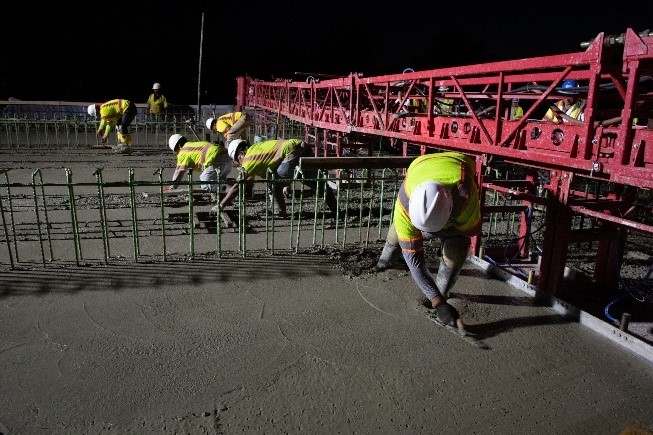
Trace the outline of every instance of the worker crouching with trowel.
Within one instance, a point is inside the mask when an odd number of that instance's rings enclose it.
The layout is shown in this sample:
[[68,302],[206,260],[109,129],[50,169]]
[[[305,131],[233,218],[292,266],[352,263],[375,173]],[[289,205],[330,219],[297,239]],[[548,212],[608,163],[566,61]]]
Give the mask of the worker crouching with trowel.
[[[446,301],[449,291],[455,283],[467,257],[471,242],[470,237],[479,233],[481,229],[480,205],[478,188],[475,176],[475,165],[471,158],[457,152],[444,152],[419,156],[412,162],[407,171],[395,204],[393,221],[389,229],[384,248],[374,270],[381,271],[393,266],[402,251],[413,278],[434,309],[440,323],[462,329],[459,312]],[[442,257],[435,280],[428,270],[423,249],[423,241],[438,237],[442,243]]]

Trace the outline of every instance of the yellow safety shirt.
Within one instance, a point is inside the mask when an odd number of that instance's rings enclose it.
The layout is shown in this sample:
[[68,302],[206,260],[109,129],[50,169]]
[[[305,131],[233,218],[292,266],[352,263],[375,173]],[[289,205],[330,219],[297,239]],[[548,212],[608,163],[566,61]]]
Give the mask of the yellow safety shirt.
[[168,108],[168,103],[166,97],[160,94],[157,96],[153,93],[149,95],[147,102],[149,109],[150,114],[156,115],[161,114],[162,110]]
[[176,172],[184,172],[191,168],[195,170],[202,170],[207,166],[212,165],[217,158],[223,154],[226,154],[227,152],[224,146],[204,141],[198,142],[186,142],[181,149],[179,149],[177,156],[177,163]]
[[129,106],[131,101],[123,99],[115,99],[106,102],[100,105],[100,123],[97,130],[97,134],[102,133],[102,139],[106,139],[111,131],[112,128],[122,116]]
[[276,170],[283,161],[298,155],[302,152],[302,139],[292,139],[282,140],[273,139],[253,144],[248,148],[242,161],[241,166],[246,175],[253,176],[258,176],[262,178],[266,178],[268,168]]
[[215,131],[221,134],[226,135],[227,133],[235,123],[237,121],[243,116],[245,115],[244,112],[233,112],[222,115],[216,119],[215,127]]
[[443,152],[434,154],[429,154],[417,157],[411,164],[408,169],[395,204],[393,222],[402,250],[411,252],[422,251],[423,237],[422,231],[415,227],[410,220],[409,209],[409,203],[411,194],[418,185],[426,181],[435,181],[444,185],[449,191],[453,200],[453,207],[450,219],[442,229],[452,229],[464,235],[470,236],[480,233],[481,225],[479,194],[475,176],[475,165],[471,158],[456,152]]

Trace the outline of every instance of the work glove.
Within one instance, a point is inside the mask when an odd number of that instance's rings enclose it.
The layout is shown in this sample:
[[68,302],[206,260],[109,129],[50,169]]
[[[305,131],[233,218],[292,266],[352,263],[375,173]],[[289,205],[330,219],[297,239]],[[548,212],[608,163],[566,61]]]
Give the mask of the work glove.
[[456,322],[460,317],[460,316],[456,309],[451,305],[446,302],[443,302],[436,306],[435,309],[437,316],[437,320],[446,325],[452,326],[456,326]]

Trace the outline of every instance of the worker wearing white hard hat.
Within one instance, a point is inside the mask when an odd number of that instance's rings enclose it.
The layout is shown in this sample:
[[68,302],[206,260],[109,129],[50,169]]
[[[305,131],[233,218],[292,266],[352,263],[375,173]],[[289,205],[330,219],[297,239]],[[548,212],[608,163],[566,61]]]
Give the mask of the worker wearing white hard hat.
[[137,113],[137,109],[134,103],[126,99],[116,99],[101,103],[90,104],[87,108],[87,113],[92,117],[100,121],[95,133],[100,136],[102,143],[106,143],[111,130],[115,127],[119,144],[114,149],[115,153],[126,154],[131,154],[132,150],[132,137],[129,131],[129,128]]
[[[267,140],[251,145],[243,139],[235,139],[228,144],[228,154],[240,167],[245,186],[251,185],[257,178],[268,179],[268,170],[273,173],[272,188],[270,192],[273,206],[272,212],[279,217],[286,217],[286,207],[283,192],[284,187],[289,186],[295,174],[295,170],[301,157],[314,155],[314,149],[299,138],[275,139]],[[327,185],[326,191],[323,195],[318,192],[317,180],[317,173],[306,169],[302,174],[302,183],[310,189],[316,192],[316,197],[325,197],[326,206],[329,208],[331,216],[335,216],[337,212],[337,200],[333,189]],[[235,183],[226,193],[219,206],[213,207],[212,212],[216,213],[220,208],[230,205],[238,192],[239,183]]]
[[147,103],[147,107],[146,112],[150,121],[164,121],[169,104],[165,96],[161,92],[161,83],[154,83],[152,87],[152,91],[148,97]]
[[209,192],[214,193],[226,186],[225,182],[230,173],[233,168],[233,162],[223,145],[205,141],[189,142],[186,137],[180,134],[173,134],[168,141],[168,145],[172,152],[176,154],[176,168],[172,178],[173,184],[164,190],[168,191],[176,190],[183,177],[190,169],[194,170],[201,171],[199,178],[201,183],[201,188]]
[[227,145],[234,140],[238,139],[249,140],[249,133],[248,131],[253,122],[251,115],[242,111],[237,111],[224,114],[217,117],[212,117],[206,120],[206,128],[212,133],[217,133],[221,135]]
[[[418,156],[408,168],[396,201],[393,218],[382,253],[375,267],[378,272],[394,266],[401,253],[416,283],[437,313],[437,320],[444,324],[455,326],[460,317],[456,309],[447,302],[448,293],[456,281],[467,257],[471,243],[470,237],[479,233],[481,229],[480,201],[475,175],[475,165],[471,158],[456,152],[443,152]],[[424,254],[423,240],[439,237],[442,243],[442,256],[435,280],[428,270]]]

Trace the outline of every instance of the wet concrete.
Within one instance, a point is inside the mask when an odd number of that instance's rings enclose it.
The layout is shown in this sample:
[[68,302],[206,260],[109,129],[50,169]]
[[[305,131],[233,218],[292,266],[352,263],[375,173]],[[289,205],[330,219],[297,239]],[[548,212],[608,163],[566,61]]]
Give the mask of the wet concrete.
[[653,428],[653,363],[646,351],[636,353],[588,322],[586,315],[567,311],[550,300],[488,274],[482,263],[469,262],[453,290],[452,304],[458,308],[469,329],[490,346],[484,351],[430,321],[412,278],[402,269],[350,277],[320,256],[300,255],[153,264],[116,264],[100,267],[10,271],[0,275],[0,322],[3,333],[0,342],[0,432],[13,434],[106,433],[449,433],[565,433],[616,434],[630,425]]

